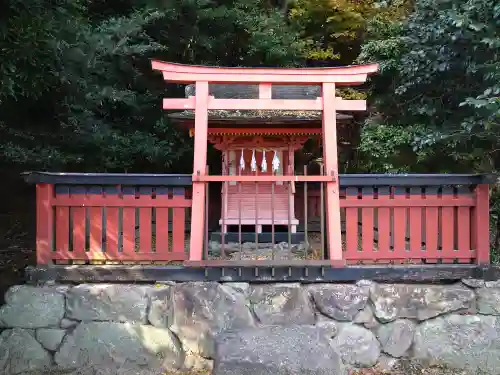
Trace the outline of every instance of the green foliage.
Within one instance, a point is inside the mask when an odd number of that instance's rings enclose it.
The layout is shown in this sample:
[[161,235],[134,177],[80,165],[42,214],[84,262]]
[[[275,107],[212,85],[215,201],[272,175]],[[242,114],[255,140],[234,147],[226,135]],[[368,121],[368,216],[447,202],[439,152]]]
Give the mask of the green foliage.
[[365,163],[365,167],[369,170],[375,170],[379,169],[379,172],[389,172],[393,173],[400,172],[408,172],[410,168],[416,166],[418,161],[418,157],[410,146],[413,139],[416,135],[421,133],[422,129],[418,127],[405,128],[376,123],[369,123],[365,125],[360,144],[359,151],[369,155]]
[[10,99],[21,101],[25,98],[32,98],[36,99],[46,94],[57,81],[55,70],[60,61],[60,49],[63,44],[74,42],[74,38],[61,39],[62,36],[68,36],[75,33],[75,23],[66,20],[78,21],[85,10],[79,1],[69,0],[62,0],[55,4],[40,0],[11,0],[0,5],[0,49],[2,57],[0,61],[0,104]]
[[296,36],[285,23],[280,14],[273,11],[266,11],[262,2],[258,0],[221,1],[216,3],[210,0],[173,0],[160,6],[164,15],[154,26],[150,33],[167,48],[167,52],[162,57],[178,62],[196,64],[227,66],[286,66],[295,65],[301,61],[296,57],[300,52],[302,44]]
[[2,20],[0,46],[4,57],[0,64],[0,162],[21,164],[26,168],[35,168],[96,171],[111,170],[166,171],[190,171],[190,163],[176,163],[180,160],[191,157],[191,141],[173,127],[161,108],[161,98],[167,96],[183,96],[183,90],[176,86],[166,87],[161,75],[151,72],[150,59],[154,58],[181,63],[238,66],[286,66],[298,64],[302,44],[277,12],[266,11],[258,0],[215,2],[207,0],[177,0],[166,2],[136,1],[113,1],[107,6],[101,1],[81,2],[74,0],[47,4],[32,0],[27,2],[11,1],[4,9],[8,17]]
[[[463,2],[418,0],[414,11],[405,22],[396,23],[376,21],[369,27],[369,39],[363,46],[359,61],[379,61],[382,73],[373,80],[372,98],[378,114],[363,131],[361,148],[367,151],[373,146],[370,142],[377,137],[377,128],[382,125],[393,132],[386,137],[386,144],[397,145],[397,150],[412,148],[418,160],[434,170],[467,170],[486,171],[497,170],[500,165],[499,151],[500,87],[500,3],[483,0],[468,0]],[[407,164],[406,159],[400,158],[398,168],[419,169],[419,164]],[[386,154],[380,161],[380,168],[395,158]],[[419,131],[415,132],[415,125],[419,123]]]
[[[296,0],[290,4],[287,20],[265,0],[175,0],[169,1],[137,0],[88,1],[68,0],[53,2],[12,0],[0,6],[0,162],[7,165],[14,163],[29,168],[77,170],[180,170],[190,164],[176,162],[191,157],[191,140],[174,128],[161,108],[161,97],[184,95],[180,86],[166,86],[160,76],[151,71],[149,59],[154,58],[183,63],[234,66],[293,66],[312,61],[331,64],[350,64],[359,55],[358,62],[380,62],[381,72],[372,79],[368,98],[373,101],[371,117],[362,130],[360,150],[365,156],[365,169],[383,171],[497,170],[500,163],[499,118],[500,109],[499,62],[500,3],[478,0],[433,2],[429,0],[410,1]],[[349,99],[364,98],[367,93],[343,88],[337,94]]]
[[406,0],[395,0],[387,2],[380,2],[376,0],[365,1],[347,0],[295,0],[290,5],[289,16],[290,22],[300,33],[306,44],[304,55],[310,61],[320,61],[324,63],[336,63],[342,65],[351,64],[358,56],[368,23],[375,18],[389,20],[401,19],[408,11],[410,3]]

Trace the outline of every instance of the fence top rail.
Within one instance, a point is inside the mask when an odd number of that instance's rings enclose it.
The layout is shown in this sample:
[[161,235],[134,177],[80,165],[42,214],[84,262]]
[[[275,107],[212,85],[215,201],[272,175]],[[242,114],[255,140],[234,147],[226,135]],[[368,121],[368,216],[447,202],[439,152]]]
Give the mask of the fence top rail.
[[85,185],[124,185],[163,186],[192,186],[192,175],[188,174],[139,174],[133,173],[129,174],[125,173],[66,173],[38,172],[26,172],[22,174],[26,182],[32,184],[42,184]]
[[389,186],[396,186],[407,187],[451,185],[466,185],[489,184],[496,183],[497,177],[493,175],[479,174],[340,174],[339,179],[340,187],[366,187]]
[[[129,185],[160,186],[191,186],[193,177],[191,174],[168,174],[104,173],[69,173],[35,172],[26,172],[22,174],[26,182],[32,184],[39,184],[43,183],[50,184],[79,185]],[[482,174],[340,174],[339,179],[340,187],[365,187],[388,186],[400,186],[404,187],[419,186],[462,185],[495,184],[498,176]],[[308,184],[315,184],[313,181]]]

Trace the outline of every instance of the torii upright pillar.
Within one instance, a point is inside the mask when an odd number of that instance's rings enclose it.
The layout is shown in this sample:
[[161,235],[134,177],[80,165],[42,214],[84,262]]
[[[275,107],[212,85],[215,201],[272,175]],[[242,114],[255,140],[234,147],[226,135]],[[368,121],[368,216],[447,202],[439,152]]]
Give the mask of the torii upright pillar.
[[[357,66],[326,68],[225,68],[199,66],[192,66],[153,61],[152,65],[153,69],[162,71],[164,79],[169,82],[196,84],[196,96],[187,98],[163,100],[163,109],[195,110],[192,217],[191,222],[190,261],[202,261],[203,251],[205,220],[205,185],[210,182],[268,182],[288,181],[326,182],[326,228],[329,258],[333,262],[342,261],[342,253],[337,146],[336,121],[336,111],[366,110],[365,100],[344,100],[335,97],[336,86],[347,86],[360,85],[366,81],[368,74],[374,73],[379,69],[376,64]],[[206,172],[208,129],[208,110],[300,110],[323,111],[323,155],[325,166],[325,176],[209,176]],[[322,85],[322,96],[314,100],[280,100],[271,98],[271,84]],[[259,99],[217,99],[209,96],[209,83],[248,84],[259,84]]]
[[[209,89],[207,81],[196,81],[195,112],[195,128],[194,147],[193,174],[199,176],[206,175],[207,167],[208,119],[208,111]],[[203,250],[203,239],[205,224],[206,194],[205,183],[196,179],[193,179],[192,195],[191,226],[190,249],[196,249],[194,255],[190,256],[190,260],[202,260]]]
[[337,141],[335,95],[335,83],[323,83],[322,86],[322,115],[323,135],[322,139],[323,143],[323,153],[324,173],[328,176],[332,176],[334,179],[326,183],[325,195],[326,201],[326,216],[328,221],[326,226],[327,236],[327,242],[329,245],[330,259],[338,260],[342,260],[341,220],[340,213],[339,181],[338,180],[338,158]]

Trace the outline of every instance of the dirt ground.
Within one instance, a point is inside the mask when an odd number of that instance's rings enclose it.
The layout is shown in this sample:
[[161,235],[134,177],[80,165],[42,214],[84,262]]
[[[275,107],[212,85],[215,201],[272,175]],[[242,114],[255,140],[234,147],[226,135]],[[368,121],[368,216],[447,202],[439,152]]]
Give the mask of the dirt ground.
[[391,370],[386,370],[378,368],[362,369],[350,372],[349,375],[483,375],[481,374],[474,374],[461,370],[452,369],[444,366],[427,366],[415,361],[404,360],[399,362],[395,368]]
[[[418,362],[413,361],[403,360],[392,370],[386,370],[378,368],[374,368],[354,370],[348,372],[349,375],[484,375],[479,373],[474,374],[469,372],[449,368],[442,366],[426,366]],[[194,372],[184,373],[184,375],[210,375],[211,371],[206,371],[202,372]],[[164,374],[167,375],[178,375],[176,374]]]

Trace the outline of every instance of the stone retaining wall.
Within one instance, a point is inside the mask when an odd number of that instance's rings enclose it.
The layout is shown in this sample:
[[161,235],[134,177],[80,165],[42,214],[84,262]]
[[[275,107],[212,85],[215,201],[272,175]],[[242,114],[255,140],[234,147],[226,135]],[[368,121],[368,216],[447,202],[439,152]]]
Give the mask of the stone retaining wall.
[[377,284],[363,280],[355,284],[304,284],[188,283],[148,285],[97,284],[26,286],[14,286],[6,294],[6,304],[0,307],[0,374],[61,373],[86,374],[85,369],[100,369],[109,374],[163,374],[167,371],[208,370],[214,367],[214,374],[344,374],[351,367],[391,366],[401,358],[413,358],[491,374],[500,374],[500,282],[485,283],[478,280],[466,280],[452,285]]

